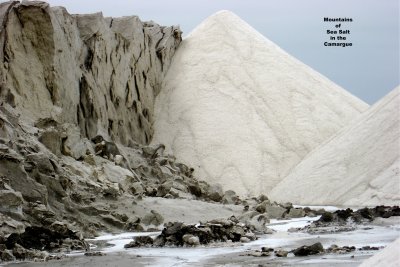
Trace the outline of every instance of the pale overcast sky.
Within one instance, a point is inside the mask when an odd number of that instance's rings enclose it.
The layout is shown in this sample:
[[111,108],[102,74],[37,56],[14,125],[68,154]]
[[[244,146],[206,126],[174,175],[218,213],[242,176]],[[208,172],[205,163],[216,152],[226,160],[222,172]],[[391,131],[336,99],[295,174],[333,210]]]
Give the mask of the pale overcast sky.
[[[237,14],[265,36],[299,59],[368,103],[373,104],[399,84],[400,75],[399,66],[399,0],[169,0],[61,0],[49,0],[50,4],[65,6],[70,13],[90,13],[102,11],[105,16],[116,16],[137,15],[143,20],[153,20],[160,24],[166,25],[179,24],[186,35],[205,18],[222,9],[230,10]],[[348,17],[354,20],[350,23],[342,23],[343,29],[349,29],[351,33],[347,40],[353,43],[353,47],[324,47],[323,43],[329,38],[326,33],[326,29],[334,29],[334,23],[323,22],[323,17]]]

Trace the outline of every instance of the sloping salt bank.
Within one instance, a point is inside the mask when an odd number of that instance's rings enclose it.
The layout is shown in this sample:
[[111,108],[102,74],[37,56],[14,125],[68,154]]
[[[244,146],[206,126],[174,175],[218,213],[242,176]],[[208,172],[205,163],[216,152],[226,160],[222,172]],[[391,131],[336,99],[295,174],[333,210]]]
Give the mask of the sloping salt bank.
[[400,266],[400,257],[399,253],[400,245],[400,238],[399,238],[387,246],[384,250],[376,254],[372,257],[368,259],[359,266],[360,267],[375,267],[379,266],[392,267],[396,267]]
[[386,204],[387,205],[400,205],[400,199],[400,87],[398,87],[373,106],[353,123],[340,131],[336,136],[310,153],[284,180],[273,189],[269,196],[276,201],[289,201],[299,204],[331,205],[370,206]]
[[229,11],[221,11],[206,19],[182,42],[174,58],[163,84],[163,88],[156,99],[153,143],[164,143],[179,160],[194,167],[198,176],[207,181],[222,184],[225,189],[234,189],[239,195],[267,193],[299,162],[314,148],[326,140],[366,109],[368,105],[350,94],[323,76],[291,56],[267,39],[238,17]]

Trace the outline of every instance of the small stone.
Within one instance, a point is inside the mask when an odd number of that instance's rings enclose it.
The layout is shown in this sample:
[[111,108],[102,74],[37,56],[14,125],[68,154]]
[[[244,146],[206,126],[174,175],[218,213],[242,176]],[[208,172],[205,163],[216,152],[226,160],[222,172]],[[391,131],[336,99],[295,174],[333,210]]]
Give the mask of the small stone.
[[173,183],[172,181],[168,181],[164,183],[157,188],[157,192],[156,196],[159,197],[164,197],[169,193],[170,193],[171,188],[172,188]]
[[248,243],[252,241],[247,237],[244,236],[240,238],[240,242],[243,243]]
[[144,193],[144,189],[142,183],[140,182],[135,182],[131,184],[129,188],[132,194],[135,195],[139,195],[143,193]]
[[287,257],[288,253],[287,251],[283,250],[279,250],[275,251],[275,256],[280,257]]
[[258,197],[258,201],[261,202],[263,202],[267,200],[269,200],[267,196],[263,194],[262,194]]
[[95,156],[92,154],[88,154],[90,155],[86,155],[83,157],[83,161],[90,165],[95,166],[96,166]]
[[262,204],[257,205],[255,208],[256,211],[260,213],[265,213],[266,209],[266,208],[265,204],[261,203]]
[[27,256],[27,252],[25,248],[18,244],[15,244],[13,249],[12,252],[16,259],[20,259],[24,260]]
[[86,256],[104,256],[105,254],[105,253],[98,251],[94,251],[96,252],[87,252],[83,254]]
[[114,161],[116,165],[120,165],[121,166],[123,162],[124,159],[122,155],[115,155],[114,160]]
[[234,204],[238,203],[239,199],[235,191],[231,190],[227,190],[224,194],[222,199],[222,203],[225,204]]
[[220,202],[221,201],[223,197],[223,193],[222,186],[218,184],[216,184],[209,187],[208,197],[212,200],[216,202]]
[[195,236],[191,234],[185,234],[182,238],[182,239],[184,242],[186,244],[190,246],[195,246],[200,245],[199,237]]
[[246,232],[245,237],[252,241],[253,241],[257,239],[257,236],[253,233],[249,233],[251,232],[247,233]]
[[263,252],[272,252],[275,250],[272,248],[266,247],[262,247],[261,250]]

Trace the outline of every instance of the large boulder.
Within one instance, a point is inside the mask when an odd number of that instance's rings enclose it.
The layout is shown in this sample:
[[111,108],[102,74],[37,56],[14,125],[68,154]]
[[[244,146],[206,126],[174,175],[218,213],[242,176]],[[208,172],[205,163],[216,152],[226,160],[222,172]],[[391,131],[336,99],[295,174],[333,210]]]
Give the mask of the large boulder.
[[265,211],[269,218],[282,218],[284,214],[286,211],[286,209],[278,205],[266,205],[266,207]]
[[62,140],[62,154],[73,157],[75,159],[83,159],[86,155],[95,153],[92,145],[90,141],[86,138],[82,136],[79,127],[73,124],[67,123],[62,126],[65,133],[65,135]]
[[231,190],[226,190],[222,198],[222,203],[225,204],[238,204],[240,200],[238,196],[235,191]]
[[201,245],[200,244],[199,237],[196,236],[191,234],[187,234],[183,235],[182,239],[186,245],[193,246]]
[[222,200],[223,196],[223,191],[222,186],[218,184],[214,184],[209,187],[208,194],[208,198],[216,202],[220,202]]
[[3,212],[12,211],[16,211],[20,208],[23,203],[23,199],[21,193],[11,189],[9,190],[0,190],[0,211]]
[[53,128],[44,129],[39,138],[39,141],[45,145],[52,153],[58,156],[62,155],[61,154],[62,148],[62,143],[63,133],[62,133],[58,130],[57,129],[52,127]]
[[304,209],[300,208],[291,208],[289,211],[289,212],[286,216],[290,218],[297,218],[304,217],[306,215],[306,211],[305,213]]
[[309,246],[304,245],[292,251],[295,256],[306,256],[318,254],[319,254],[325,251],[321,243],[319,242],[316,243]]

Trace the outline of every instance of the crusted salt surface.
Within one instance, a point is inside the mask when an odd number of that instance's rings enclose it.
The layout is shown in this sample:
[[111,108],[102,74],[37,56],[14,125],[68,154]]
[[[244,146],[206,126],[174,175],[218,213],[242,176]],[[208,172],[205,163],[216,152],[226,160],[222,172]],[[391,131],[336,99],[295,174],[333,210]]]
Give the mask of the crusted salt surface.
[[353,123],[343,129],[334,137],[313,151],[299,164],[292,171],[285,179],[272,190],[270,197],[277,201],[290,201],[300,204],[330,205],[328,204],[362,206],[367,205],[371,206],[384,204],[389,205],[400,205],[400,199],[400,87],[398,87],[369,109]]
[[400,245],[400,238],[399,238],[387,246],[384,250],[376,254],[372,257],[362,263],[359,267],[374,267],[379,266],[392,267],[396,267],[400,266],[400,257],[399,253]]
[[178,159],[194,167],[198,176],[208,181],[221,183],[225,189],[233,189],[241,195],[267,193],[300,161],[314,148],[330,137],[366,109],[367,105],[309,67],[292,57],[229,11],[221,11],[210,17],[197,27],[181,44],[175,56],[155,105],[154,143],[159,142],[166,144]]

